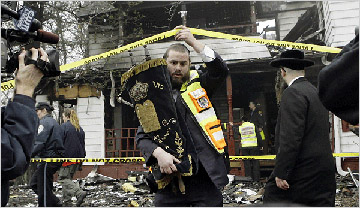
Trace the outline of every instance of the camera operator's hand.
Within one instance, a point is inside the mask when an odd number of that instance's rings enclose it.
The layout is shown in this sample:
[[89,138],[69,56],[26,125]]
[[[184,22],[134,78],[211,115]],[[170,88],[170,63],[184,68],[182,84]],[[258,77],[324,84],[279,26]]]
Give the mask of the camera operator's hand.
[[[44,75],[43,74],[34,64],[30,64],[25,66],[25,62],[24,61],[26,52],[23,48],[22,51],[20,55],[19,56],[19,68],[15,71],[16,76],[15,78],[16,94],[21,94],[26,95],[32,97],[34,90]],[[42,48],[38,49],[33,48],[31,49],[32,55],[31,59],[33,60],[37,60],[38,58],[38,53],[40,50],[40,58],[44,61],[48,61],[48,56],[44,50]]]

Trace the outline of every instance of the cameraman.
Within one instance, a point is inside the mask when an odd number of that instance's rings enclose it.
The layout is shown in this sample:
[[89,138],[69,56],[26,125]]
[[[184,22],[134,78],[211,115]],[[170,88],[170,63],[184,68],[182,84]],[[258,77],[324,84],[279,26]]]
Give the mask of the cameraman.
[[[8,104],[6,107],[2,107],[1,112],[1,206],[6,206],[9,198],[9,181],[24,174],[29,165],[34,139],[37,133],[38,124],[39,120],[35,111],[35,100],[32,98],[35,88],[38,84],[43,76],[43,73],[33,64],[25,65],[24,61],[26,52],[23,48],[19,58],[19,67],[15,73],[15,90],[13,99]],[[39,49],[31,48],[32,55],[31,60],[38,60],[39,53],[40,51],[40,59],[44,61],[48,61],[48,54],[41,48]]]

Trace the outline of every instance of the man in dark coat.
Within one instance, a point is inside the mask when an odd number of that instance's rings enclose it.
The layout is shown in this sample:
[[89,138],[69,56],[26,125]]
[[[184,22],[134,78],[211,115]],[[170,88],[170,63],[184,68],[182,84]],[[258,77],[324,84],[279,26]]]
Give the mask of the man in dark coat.
[[[250,116],[250,118],[249,122],[253,123],[255,125],[259,132],[260,136],[262,140],[265,140],[265,137],[263,129],[265,124],[264,118],[260,109],[259,109],[254,101],[250,101],[249,103],[249,107],[251,111]],[[261,147],[260,151],[264,150],[263,149],[263,147]]]
[[[228,68],[219,55],[211,49],[195,39],[186,27],[181,26],[177,29],[181,29],[175,36],[175,40],[183,40],[195,50],[203,59],[207,67],[202,71],[192,71],[200,77],[191,80],[190,71],[190,53],[184,44],[176,44],[168,49],[164,56],[172,81],[172,96],[175,101],[175,107],[182,133],[185,137],[184,140],[186,144],[185,151],[192,153],[192,159],[193,163],[192,176],[186,176],[182,177],[185,188],[185,193],[180,193],[179,187],[169,184],[163,189],[157,191],[155,197],[155,206],[207,206],[211,207],[223,205],[223,198],[220,190],[228,183],[227,172],[227,168],[223,155],[218,152],[210,144],[209,140],[205,138],[204,133],[192,114],[182,96],[182,89],[186,90],[191,83],[199,82],[210,98],[214,91],[225,79],[228,72]],[[145,133],[142,126],[140,126],[136,137],[137,145],[142,152],[148,166],[157,162],[162,173],[168,175],[178,172],[177,165],[180,161],[171,154],[167,152],[157,144],[153,140],[149,135]],[[206,105],[206,100],[202,100],[201,105]]]
[[[65,150],[65,158],[85,158],[86,154],[85,145],[85,133],[79,123],[79,120],[76,113],[73,109],[65,109],[62,117],[64,122],[61,126],[62,133]],[[73,177],[76,172],[81,168],[81,162],[64,162],[61,167],[59,171],[59,175],[58,182],[62,185],[63,201],[63,206],[72,206],[72,201],[71,199],[74,195],[77,199],[76,206],[80,207],[87,193],[81,189],[78,183],[73,182]]]
[[259,132],[263,131],[264,123],[264,119],[262,115],[263,114],[260,114],[259,110],[256,106],[255,102],[254,101],[250,101],[249,103],[249,107],[251,111],[250,116],[250,118],[249,122],[252,123],[258,128]]
[[[51,117],[51,113],[54,108],[46,102],[39,102],[36,107],[37,114],[40,120],[40,124],[38,130],[38,134],[35,140],[34,148],[32,153],[32,157],[45,158],[59,158],[64,157],[64,149],[61,132],[60,125]],[[61,200],[57,198],[53,192],[53,175],[61,168],[61,163],[57,162],[42,162],[37,165],[37,169],[33,175],[31,180],[30,185],[32,189],[38,196],[38,206],[62,206]]]
[[357,34],[355,38],[343,48],[343,49],[334,59],[331,64],[325,67],[319,72],[318,81],[318,92],[320,99],[326,108],[335,114],[335,115],[351,124],[355,125],[359,123],[359,35]]
[[[24,59],[26,51],[24,49],[19,56],[19,67],[15,79],[15,97],[9,102],[7,106],[1,108],[1,206],[6,206],[9,198],[9,181],[24,174],[29,165],[33,142],[35,138],[39,120],[35,112],[35,100],[32,98],[35,88],[38,84],[43,76],[43,74],[33,63],[25,66]],[[38,59],[38,49],[31,48],[33,61]],[[47,60],[47,54],[43,49],[39,49],[41,55],[41,59],[45,61]]]
[[268,205],[272,203],[289,203],[300,204],[308,206],[335,206],[335,192],[336,188],[334,163],[329,138],[329,119],[328,112],[321,103],[317,95],[315,87],[308,82],[304,76],[304,68],[313,65],[312,61],[304,59],[304,53],[298,50],[289,50],[282,53],[280,58],[271,62],[271,66],[280,68],[282,77],[289,86],[283,93],[278,116],[275,134],[275,142],[277,150],[276,161],[275,167],[265,187],[264,201],[264,205]]

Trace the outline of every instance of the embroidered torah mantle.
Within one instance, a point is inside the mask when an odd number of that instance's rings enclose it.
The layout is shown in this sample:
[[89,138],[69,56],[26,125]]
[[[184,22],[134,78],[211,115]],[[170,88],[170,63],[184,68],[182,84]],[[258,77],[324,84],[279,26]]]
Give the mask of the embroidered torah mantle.
[[180,159],[185,155],[184,149],[185,143],[184,143],[176,112],[175,105],[172,95],[170,76],[164,59],[154,59],[145,62],[132,68],[122,75],[121,82],[125,87],[130,96],[131,101],[134,106],[136,114],[145,133],[148,133],[158,145],[171,154]]

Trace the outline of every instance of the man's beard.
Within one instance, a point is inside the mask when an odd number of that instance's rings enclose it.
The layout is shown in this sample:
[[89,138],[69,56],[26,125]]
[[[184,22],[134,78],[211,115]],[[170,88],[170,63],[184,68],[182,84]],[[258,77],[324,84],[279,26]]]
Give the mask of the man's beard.
[[186,83],[184,82],[189,81],[190,77],[190,70],[189,72],[184,75],[184,76],[179,79],[180,78],[175,78],[175,80],[172,76],[171,79],[172,77],[171,81],[173,89],[178,89],[180,90],[183,83]]

